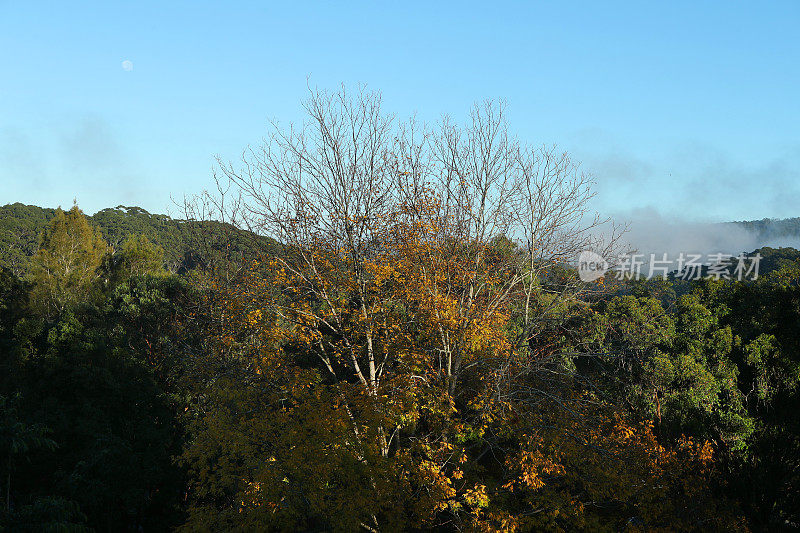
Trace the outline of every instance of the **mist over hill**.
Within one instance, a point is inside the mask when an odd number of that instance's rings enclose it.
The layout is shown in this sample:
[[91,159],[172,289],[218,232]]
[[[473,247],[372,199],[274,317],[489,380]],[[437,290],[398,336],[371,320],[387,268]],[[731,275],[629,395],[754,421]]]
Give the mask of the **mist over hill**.
[[622,239],[626,246],[647,257],[651,254],[661,257],[665,253],[672,259],[683,253],[689,253],[707,255],[719,253],[733,254],[748,253],[761,248],[793,248],[800,249],[800,218],[778,219],[766,219],[751,221],[737,221],[717,223],[709,222],[688,222],[675,217],[664,216],[653,209],[638,210],[624,217],[619,217],[618,222],[627,224],[627,230]]
[[728,225],[743,228],[756,235],[756,238],[768,243],[773,243],[773,247],[780,247],[783,242],[788,243],[782,246],[796,247],[800,240],[800,217],[783,219],[774,219],[766,218],[761,220],[749,221],[739,221],[728,223]]

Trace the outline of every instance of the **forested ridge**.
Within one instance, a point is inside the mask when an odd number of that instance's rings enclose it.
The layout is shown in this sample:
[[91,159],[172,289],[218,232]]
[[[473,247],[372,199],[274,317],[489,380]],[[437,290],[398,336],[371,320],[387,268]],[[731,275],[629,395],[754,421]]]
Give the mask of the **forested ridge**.
[[[188,220],[174,219],[166,215],[152,214],[139,207],[118,206],[104,209],[86,218],[97,228],[111,247],[119,247],[128,237],[141,235],[164,250],[165,267],[177,271],[190,268],[200,255],[209,252],[204,247],[214,248],[221,254],[237,254],[241,257],[250,258],[264,252],[274,245],[274,241],[214,220]],[[14,203],[0,206],[0,264],[22,275],[28,271],[30,258],[38,251],[40,234],[55,213],[56,209]]]
[[233,223],[179,222],[134,208],[104,210],[88,218],[79,208],[47,210],[14,204],[3,208],[3,265],[0,269],[0,531],[774,531],[800,528],[800,253],[791,249],[761,249],[765,267],[757,280],[580,280],[572,263],[578,250],[605,245],[591,240],[585,209],[591,185],[565,153],[522,146],[506,129],[501,106],[477,106],[466,125],[445,124],[433,133],[394,128],[375,94],[313,94],[306,107],[311,123],[303,138],[278,132],[240,168],[222,164],[220,175],[241,193]]

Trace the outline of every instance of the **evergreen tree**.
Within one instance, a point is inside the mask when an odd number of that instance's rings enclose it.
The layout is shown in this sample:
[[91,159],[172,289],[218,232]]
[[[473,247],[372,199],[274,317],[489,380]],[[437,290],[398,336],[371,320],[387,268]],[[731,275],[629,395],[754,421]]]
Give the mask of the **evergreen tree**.
[[39,251],[33,256],[31,278],[34,283],[33,302],[36,308],[46,316],[53,316],[61,313],[68,307],[80,301],[86,300],[92,293],[99,275],[98,268],[108,248],[99,231],[92,227],[83,213],[76,205],[68,211],[57,210],[54,217],[41,235]]

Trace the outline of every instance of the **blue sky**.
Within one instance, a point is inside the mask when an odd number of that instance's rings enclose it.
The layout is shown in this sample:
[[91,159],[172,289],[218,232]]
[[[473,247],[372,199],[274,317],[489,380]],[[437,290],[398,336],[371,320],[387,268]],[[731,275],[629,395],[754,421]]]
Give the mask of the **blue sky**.
[[[115,204],[138,205],[154,212],[176,211],[171,199],[210,187],[214,154],[233,159],[246,145],[260,142],[270,117],[286,122],[298,119],[308,83],[324,88],[363,83],[383,93],[386,108],[402,117],[413,112],[432,122],[444,112],[462,118],[476,99],[505,98],[513,130],[532,144],[556,144],[573,154],[598,181],[595,207],[608,214],[647,213],[698,220],[800,217],[800,2],[647,2],[472,3],[290,2],[272,4],[241,2],[50,2],[0,0],[0,204],[18,201],[48,206],[69,206],[75,197],[87,213]],[[131,72],[121,68],[125,60],[134,63]]]

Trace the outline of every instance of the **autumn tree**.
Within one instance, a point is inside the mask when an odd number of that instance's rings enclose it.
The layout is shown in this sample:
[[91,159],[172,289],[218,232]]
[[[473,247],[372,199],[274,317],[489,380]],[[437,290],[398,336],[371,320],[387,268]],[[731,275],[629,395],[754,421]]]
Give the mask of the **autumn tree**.
[[[220,314],[214,355],[241,362],[225,374],[228,384],[233,374],[264,400],[265,418],[285,421],[270,430],[271,442],[312,431],[325,447],[321,454],[349,461],[354,470],[333,472],[322,488],[312,479],[321,469],[306,470],[295,445],[269,447],[269,468],[250,470],[218,473],[227,482],[221,493],[196,493],[209,505],[223,501],[230,513],[258,513],[266,509],[330,520],[334,510],[345,514],[347,499],[362,502],[347,518],[365,530],[388,528],[399,520],[425,528],[445,524],[488,524],[500,518],[482,510],[508,499],[516,475],[529,478],[542,467],[554,484],[564,474],[552,458],[540,456],[515,475],[503,459],[542,423],[542,409],[557,410],[577,419],[581,402],[569,344],[562,341],[575,311],[586,307],[579,297],[586,288],[569,267],[580,250],[591,247],[606,252],[614,243],[596,241],[591,230],[601,221],[588,212],[591,181],[569,157],[552,149],[525,146],[508,131],[502,106],[489,103],[475,107],[466,126],[444,118],[436,128],[400,123],[382,111],[379,95],[361,90],[357,94],[313,92],[305,107],[310,121],[301,128],[275,128],[263,147],[246,152],[243,166],[220,162],[221,172],[240,193],[235,203],[248,227],[283,244],[282,252],[225,281],[214,301]],[[186,457],[200,472],[216,471],[193,446]],[[218,427],[212,418],[199,418],[199,435]],[[398,519],[388,502],[402,502],[408,514]],[[531,501],[521,507],[499,505],[520,514],[534,512]],[[237,402],[226,402],[229,420],[236,420]],[[225,447],[223,439],[213,438],[207,443]]]
[[[223,175],[239,187],[244,201],[245,223],[287,245],[290,251],[277,259],[287,287],[320,306],[300,310],[294,302],[274,308],[282,317],[310,329],[320,360],[334,373],[333,361],[341,357],[369,395],[376,396],[390,360],[378,350],[386,310],[416,291],[415,304],[431,312],[437,339],[432,350],[450,394],[454,394],[478,325],[518,306],[521,329],[510,350],[525,349],[535,336],[536,325],[547,319],[563,300],[572,299],[581,290],[576,278],[558,274],[555,267],[574,260],[579,250],[597,244],[589,231],[599,221],[587,212],[591,181],[567,155],[548,148],[537,149],[522,145],[508,130],[502,105],[488,103],[476,106],[466,127],[444,118],[434,131],[412,122],[400,125],[381,109],[380,95],[361,90],[357,94],[313,92],[305,106],[310,121],[300,129],[276,127],[264,146],[247,154],[242,168],[220,162]],[[394,294],[380,287],[388,275],[386,265],[414,271],[420,285],[405,285],[406,295]],[[326,345],[327,332],[337,335],[337,346]],[[502,242],[508,243],[503,253],[498,253]]]

